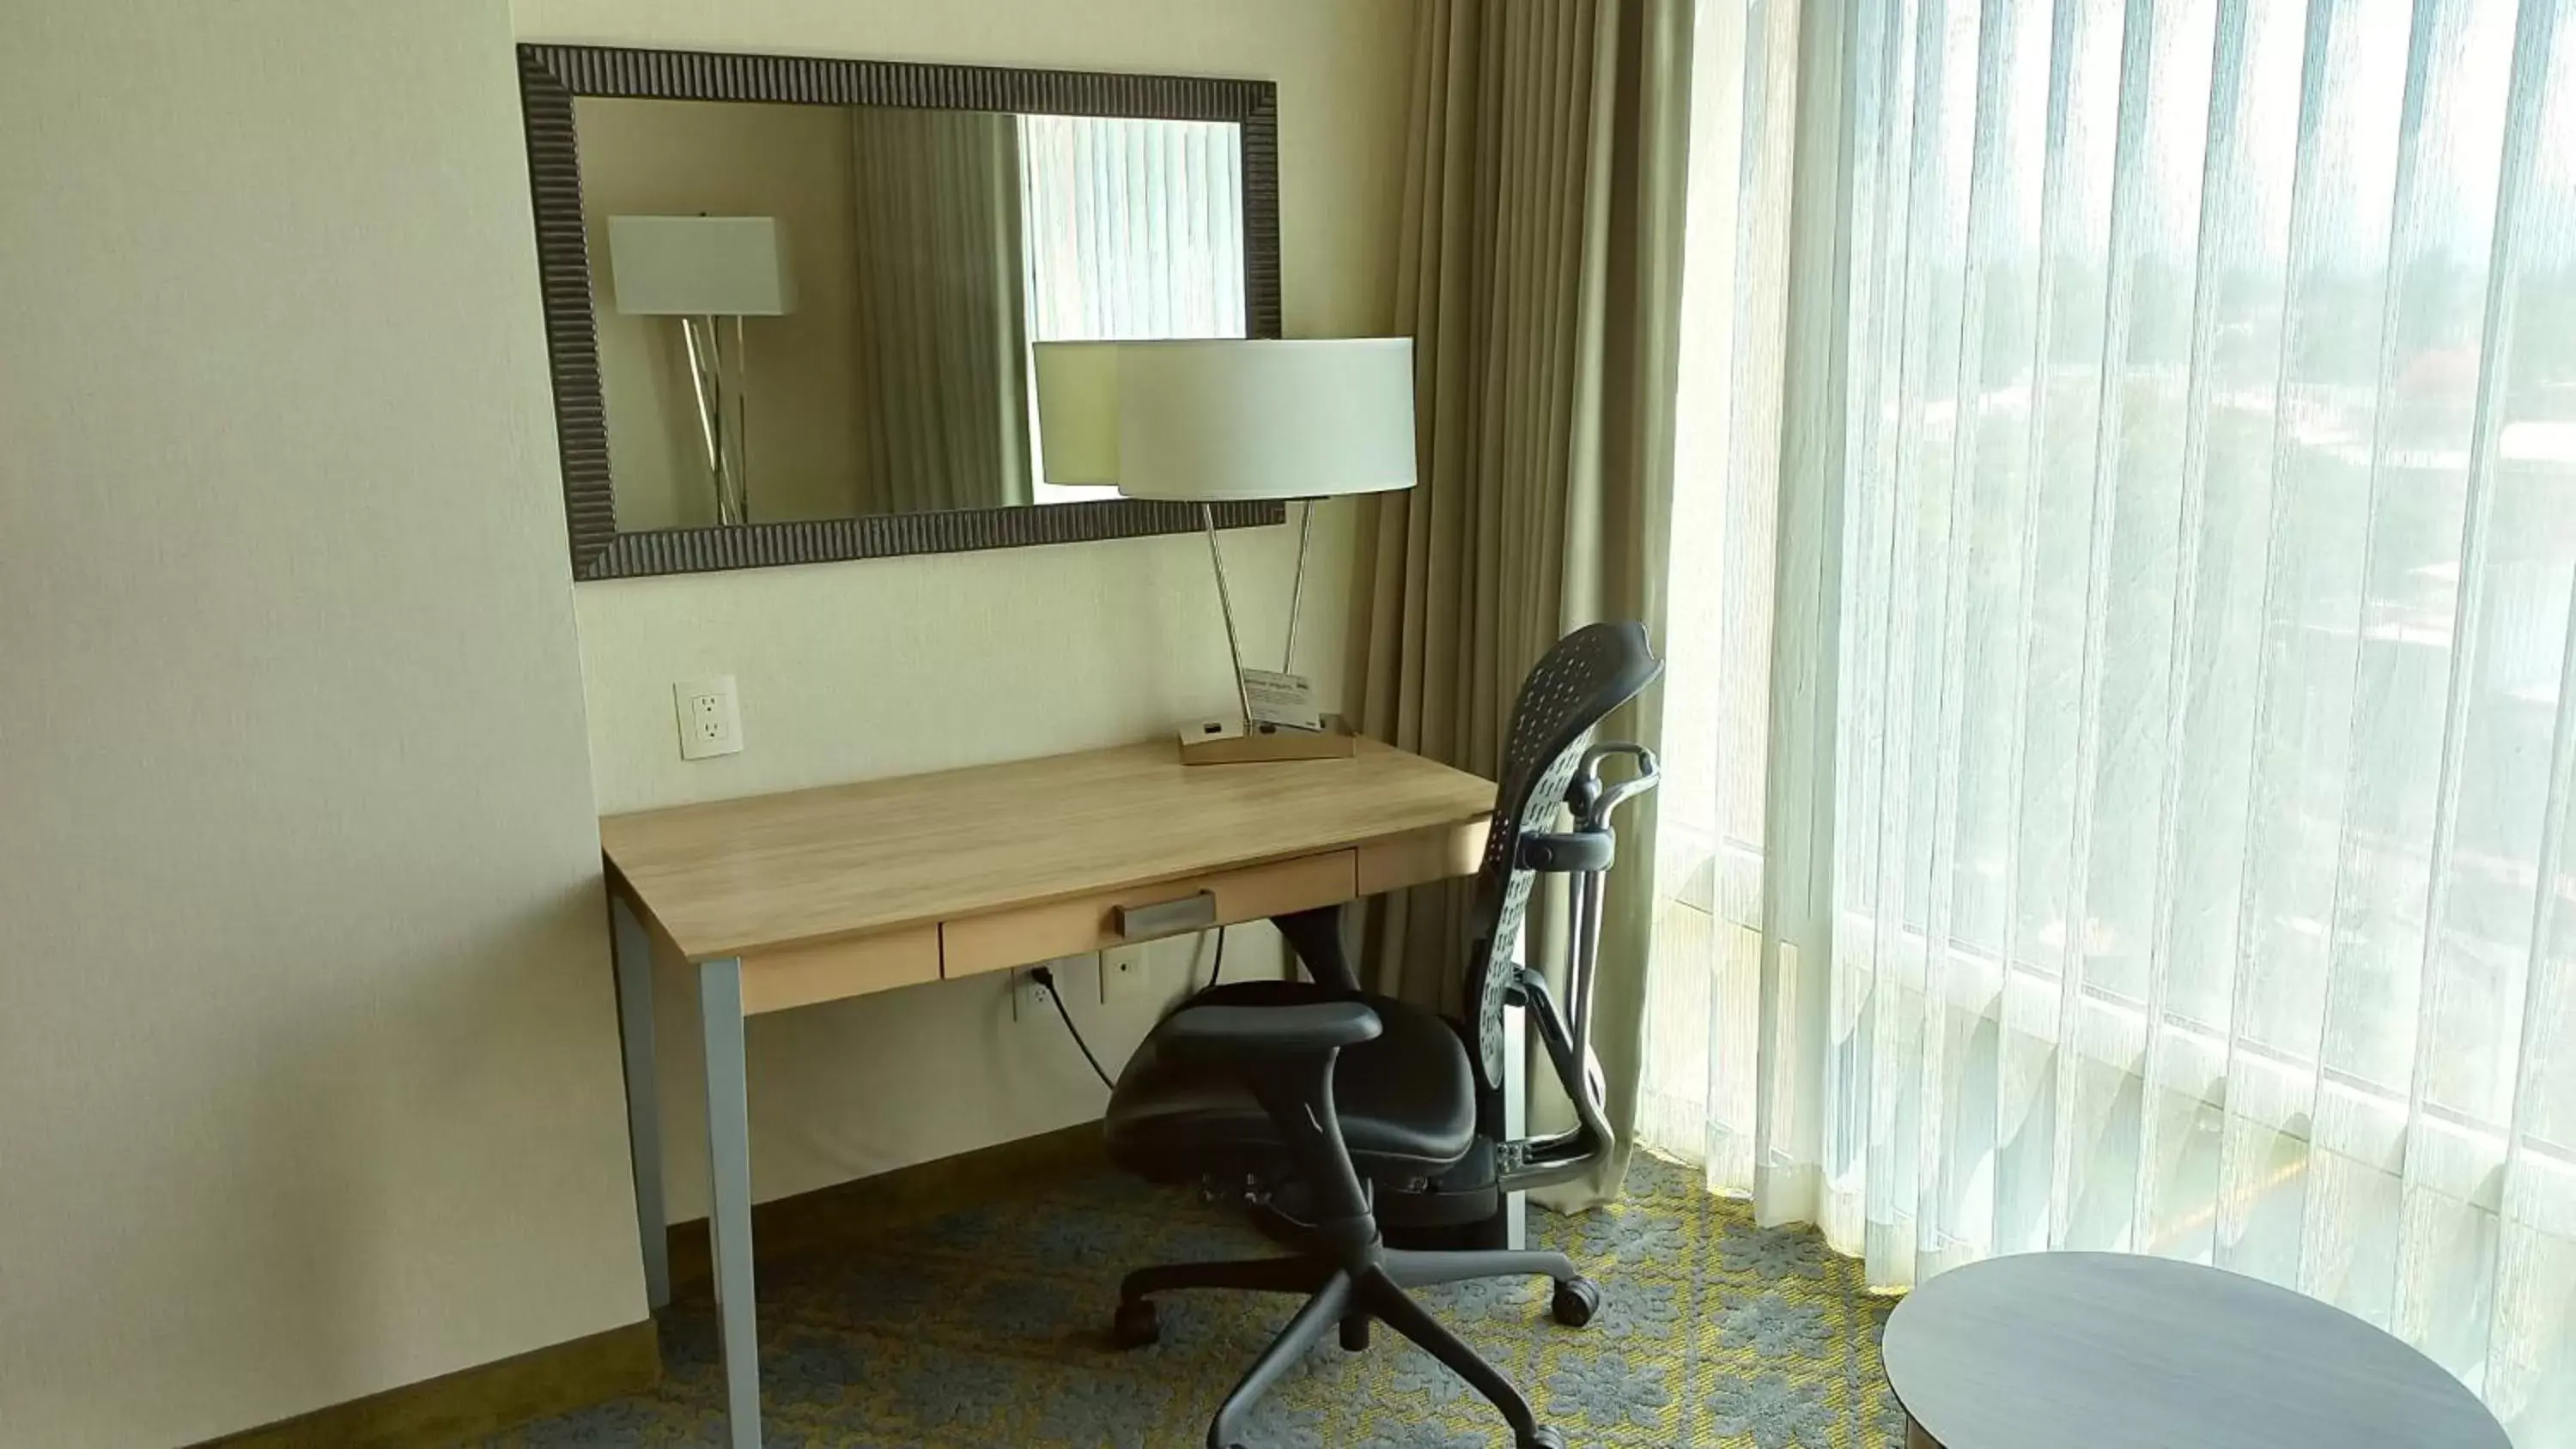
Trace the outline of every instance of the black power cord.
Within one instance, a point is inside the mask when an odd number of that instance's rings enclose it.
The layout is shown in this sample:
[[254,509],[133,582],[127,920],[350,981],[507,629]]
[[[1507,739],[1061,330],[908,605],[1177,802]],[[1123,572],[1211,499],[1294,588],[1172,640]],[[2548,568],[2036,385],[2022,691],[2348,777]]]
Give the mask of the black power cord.
[[1040,966],[1031,971],[1031,979],[1045,990],[1072,1038],[1093,1072],[1105,1087],[1114,1088],[1114,1082],[1102,1067],[1073,1021],[1057,987],[1050,967]]
[[[1031,971],[1031,979],[1044,990],[1090,1068],[1103,1085],[1114,1090],[1114,1081],[1105,1071],[1074,1022],[1057,986],[1050,967],[1040,966]],[[1216,947],[1208,984],[1211,989],[1221,981],[1224,962],[1226,940],[1225,929],[1221,926],[1216,929]]]

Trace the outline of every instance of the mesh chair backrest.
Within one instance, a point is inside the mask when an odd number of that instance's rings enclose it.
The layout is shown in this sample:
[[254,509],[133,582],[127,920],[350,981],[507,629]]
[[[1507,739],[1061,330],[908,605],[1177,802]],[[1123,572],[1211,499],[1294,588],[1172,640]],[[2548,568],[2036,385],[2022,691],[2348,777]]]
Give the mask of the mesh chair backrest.
[[1469,925],[1472,950],[1467,1006],[1473,1011],[1484,1085],[1499,1088],[1503,1075],[1505,997],[1514,979],[1514,956],[1535,874],[1516,867],[1522,833],[1550,830],[1594,729],[1616,709],[1643,691],[1661,671],[1640,623],[1594,623],[1562,638],[1526,677],[1517,700],[1501,764],[1497,804],[1478,877]]

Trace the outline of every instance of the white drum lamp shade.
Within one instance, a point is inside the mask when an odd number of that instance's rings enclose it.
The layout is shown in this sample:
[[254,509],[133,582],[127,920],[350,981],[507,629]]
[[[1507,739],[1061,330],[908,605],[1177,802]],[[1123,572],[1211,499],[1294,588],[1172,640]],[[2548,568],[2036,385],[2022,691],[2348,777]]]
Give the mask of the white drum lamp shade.
[[1037,368],[1045,468],[1050,483],[1113,482],[1129,497],[1206,503],[1315,498],[1409,488],[1416,480],[1411,339],[1203,340],[1039,345]]
[[623,314],[736,317],[785,315],[793,310],[794,298],[783,233],[775,217],[638,216],[610,216],[607,230],[616,310]]
[[1218,532],[1216,504],[1308,499],[1405,489],[1416,483],[1412,342],[1401,338],[1297,341],[1218,339],[1037,345],[1035,363],[1042,462],[1050,484],[1113,483],[1128,498],[1200,504],[1241,720],[1200,722],[1181,732],[1184,763],[1306,758],[1350,754],[1350,732],[1317,710],[1309,681],[1293,673],[1298,616],[1312,525],[1312,503],[1304,504],[1280,670],[1246,670]]

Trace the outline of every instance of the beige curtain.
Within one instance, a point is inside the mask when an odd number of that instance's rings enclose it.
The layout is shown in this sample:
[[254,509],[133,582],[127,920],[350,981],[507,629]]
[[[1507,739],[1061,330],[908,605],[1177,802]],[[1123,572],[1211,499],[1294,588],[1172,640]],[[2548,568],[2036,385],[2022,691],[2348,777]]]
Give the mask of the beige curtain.
[[853,168],[861,406],[860,512],[875,514],[1002,506],[1032,502],[1027,386],[1025,277],[1018,122],[1013,115],[860,107],[853,110]]
[[[1421,485],[1377,502],[1364,526],[1375,569],[1362,689],[1362,724],[1371,735],[1492,777],[1515,695],[1523,675],[1564,632],[1600,618],[1639,618],[1661,640],[1692,38],[1690,0],[1424,0],[1420,19],[1397,316],[1416,335]],[[1555,1203],[1575,1208],[1616,1192],[1635,1113],[1644,971],[1654,895],[1651,800],[1621,821],[1622,857],[1611,879],[1595,1029],[1623,1151],[1605,1174]],[[1381,990],[1449,1006],[1463,990],[1465,888],[1452,884],[1381,904],[1370,935],[1370,974]],[[1659,703],[1655,694],[1613,721],[1611,733],[1652,743]],[[1552,912],[1529,932],[1542,963],[1562,953]]]

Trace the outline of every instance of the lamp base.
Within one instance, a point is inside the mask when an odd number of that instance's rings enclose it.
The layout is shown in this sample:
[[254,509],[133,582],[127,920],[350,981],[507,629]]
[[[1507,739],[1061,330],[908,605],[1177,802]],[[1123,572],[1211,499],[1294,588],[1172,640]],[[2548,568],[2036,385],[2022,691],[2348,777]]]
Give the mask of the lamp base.
[[1355,754],[1357,737],[1342,716],[1326,715],[1319,730],[1309,731],[1263,724],[1248,725],[1241,719],[1206,720],[1183,728],[1178,735],[1178,756],[1184,765],[1198,765],[1340,758],[1349,758]]

